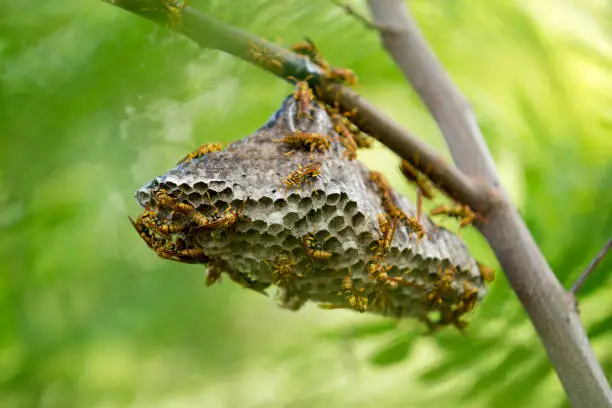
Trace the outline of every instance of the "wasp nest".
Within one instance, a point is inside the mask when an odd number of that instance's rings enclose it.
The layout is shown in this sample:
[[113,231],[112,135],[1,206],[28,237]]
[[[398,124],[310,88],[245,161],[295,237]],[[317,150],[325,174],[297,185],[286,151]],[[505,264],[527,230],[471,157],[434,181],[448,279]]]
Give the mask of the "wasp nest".
[[462,241],[451,232],[434,224],[427,216],[415,217],[416,209],[404,198],[393,191],[380,173],[371,172],[353,156],[355,141],[348,143],[336,113],[314,101],[288,97],[269,121],[253,134],[222,149],[216,145],[204,145],[199,151],[189,155],[174,169],[152,180],[136,192],[136,201],[147,210],[133,223],[143,239],[162,257],[184,262],[208,264],[208,283],[213,284],[224,273],[247,288],[262,291],[272,285],[278,286],[277,296],[282,307],[296,310],[309,300],[320,303],[323,308],[347,308],[399,317],[415,317],[428,322],[430,312],[439,311],[439,324],[462,323],[458,317],[472,309],[485,292],[484,283],[477,264]]

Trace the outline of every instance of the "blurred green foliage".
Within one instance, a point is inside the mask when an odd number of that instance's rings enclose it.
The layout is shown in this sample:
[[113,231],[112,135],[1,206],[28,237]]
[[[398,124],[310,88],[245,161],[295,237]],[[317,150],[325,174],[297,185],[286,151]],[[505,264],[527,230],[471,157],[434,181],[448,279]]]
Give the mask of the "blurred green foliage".
[[[474,314],[466,337],[451,330],[427,337],[417,322],[399,322],[342,311],[324,311],[311,306],[295,314],[276,307],[272,301],[227,282],[212,288],[204,288],[204,268],[159,260],[135,234],[126,217],[140,212],[131,195],[136,188],[169,168],[188,151],[205,142],[229,142],[243,137],[264,123],[291,90],[288,85],[257,68],[213,50],[201,50],[182,37],[102,2],[24,0],[2,4],[0,27],[0,407],[399,407],[438,406],[467,407],[566,406],[565,398],[536,335],[501,272],[481,307]],[[410,7],[445,67],[473,105],[504,182],[559,279],[568,286],[612,234],[612,4],[594,0],[561,3],[552,1],[414,0]],[[445,151],[443,140],[427,112],[379,44],[378,37],[328,1],[191,1],[193,7],[286,46],[308,34],[334,65],[352,67],[360,76],[359,92],[439,150]],[[581,315],[608,377],[612,376],[611,256],[588,281],[580,295]],[[414,192],[402,181],[390,152],[380,146],[360,156],[369,166],[385,171],[395,186],[414,199]],[[493,255],[476,231],[463,232],[476,258],[495,266]],[[352,7],[366,13],[363,2],[351,2]]]

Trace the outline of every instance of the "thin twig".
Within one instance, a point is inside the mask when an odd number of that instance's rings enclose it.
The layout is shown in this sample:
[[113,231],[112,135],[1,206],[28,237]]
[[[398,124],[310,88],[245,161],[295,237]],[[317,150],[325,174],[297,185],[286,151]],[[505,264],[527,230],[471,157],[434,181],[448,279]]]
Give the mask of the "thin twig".
[[353,17],[360,23],[369,29],[376,30],[381,29],[373,23],[364,16],[357,12],[350,6],[341,2],[338,0],[331,0],[334,4],[341,8],[349,15]]
[[487,147],[471,107],[447,74],[426,41],[408,10],[403,0],[368,0],[374,24],[380,27],[394,27],[393,31],[381,29],[380,34],[384,46],[396,62],[432,114],[439,126],[458,168],[471,178],[481,180],[489,186],[499,192],[498,201],[494,203],[487,217],[488,223],[478,223],[477,226],[489,243],[508,279],[535,327],[573,407],[577,408],[612,407],[612,392],[604,374],[592,351],[576,309],[567,301],[567,294],[550,268],[526,226],[501,185],[491,154]]
[[602,248],[594,258],[588,266],[574,283],[569,291],[575,296],[577,292],[581,289],[586,280],[595,269],[608,252],[612,249],[612,239],[610,239]]

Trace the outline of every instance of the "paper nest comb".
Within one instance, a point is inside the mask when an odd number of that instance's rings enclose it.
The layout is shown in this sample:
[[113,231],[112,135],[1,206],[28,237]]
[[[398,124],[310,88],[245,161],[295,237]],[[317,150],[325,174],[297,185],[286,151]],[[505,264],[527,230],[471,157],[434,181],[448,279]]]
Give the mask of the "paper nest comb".
[[[388,265],[387,276],[406,282],[398,285],[384,285],[372,278],[367,269],[372,262],[372,252],[381,234],[378,217],[384,210],[368,169],[357,160],[348,160],[343,146],[326,111],[314,100],[310,107],[311,117],[299,118],[297,101],[289,96],[267,123],[253,134],[230,145],[222,151],[213,152],[193,159],[152,180],[136,192],[135,199],[146,209],[155,209],[157,222],[177,224],[179,232],[159,238],[165,246],[195,255],[165,256],[182,262],[208,263],[209,274],[219,275],[223,272],[246,287],[261,291],[278,282],[278,298],[281,306],[297,311],[307,300],[321,303],[327,308],[357,308],[355,298],[363,299],[366,305],[360,311],[402,317],[414,317],[429,322],[430,312],[439,311],[441,324],[457,323],[458,316],[472,309],[485,293],[485,286],[476,262],[461,239],[423,215],[420,221],[427,235],[421,239],[404,224],[399,224],[384,263]],[[192,216],[169,208],[156,199],[155,192],[161,190],[203,215],[217,218],[229,213],[228,205],[243,216],[232,226],[205,232],[195,224]],[[298,131],[332,136],[330,148],[324,152],[295,149],[294,153],[280,140],[286,135]],[[286,189],[281,182],[291,172],[315,162],[320,164],[321,174],[300,186]],[[326,259],[313,259],[305,249],[303,237],[310,232],[316,236],[313,248],[332,254]],[[417,211],[405,198],[393,192],[394,203],[410,218]],[[279,259],[289,260],[286,279],[279,280],[274,271]],[[140,232],[148,237],[155,234],[141,228]]]

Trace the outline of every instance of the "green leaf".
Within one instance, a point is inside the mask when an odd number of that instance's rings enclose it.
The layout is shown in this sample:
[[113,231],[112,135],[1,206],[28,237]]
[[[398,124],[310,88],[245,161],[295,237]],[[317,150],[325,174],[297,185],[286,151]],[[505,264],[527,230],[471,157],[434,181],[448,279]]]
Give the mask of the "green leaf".
[[524,363],[534,356],[537,350],[532,347],[518,346],[508,352],[505,358],[491,370],[481,372],[478,379],[474,383],[472,387],[464,393],[464,399],[471,399],[484,393],[488,393],[491,389],[504,383],[499,380],[507,376],[511,373],[521,368]]
[[607,317],[590,326],[587,331],[589,339],[593,339],[607,333],[612,330],[612,315]]
[[538,391],[538,386],[552,370],[550,364],[546,359],[542,358],[539,362],[532,366],[522,370],[515,378],[506,383],[503,376],[497,378],[502,383],[503,388],[490,399],[489,406],[499,408],[515,408],[519,406],[526,406],[532,394]]
[[443,360],[422,373],[419,378],[425,382],[438,383],[449,377],[460,374],[468,366],[488,357],[488,351],[496,348],[499,344],[499,340],[495,339],[470,338],[457,333],[449,334],[445,333],[441,333],[438,342],[445,354]]
[[396,321],[382,320],[378,321],[351,325],[351,326],[325,331],[321,333],[321,337],[328,340],[334,340],[351,338],[352,339],[358,339],[378,336],[397,329],[398,325]]
[[409,333],[401,336],[381,348],[371,355],[369,359],[372,364],[378,366],[388,366],[399,363],[407,358],[416,335],[415,333]]

